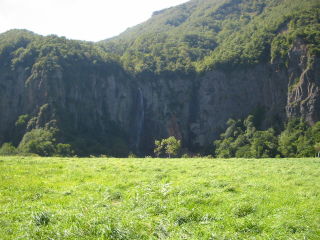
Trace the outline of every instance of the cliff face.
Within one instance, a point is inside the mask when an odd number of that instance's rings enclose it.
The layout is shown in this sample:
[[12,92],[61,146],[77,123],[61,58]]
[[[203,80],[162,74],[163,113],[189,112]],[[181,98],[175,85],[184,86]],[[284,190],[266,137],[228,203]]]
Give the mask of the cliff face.
[[[226,121],[230,118],[243,118],[260,109],[263,115],[262,128],[274,126],[291,117],[303,117],[311,124],[320,120],[319,59],[308,55],[306,47],[301,41],[296,41],[288,56],[288,68],[283,64],[260,63],[249,67],[233,69],[229,71],[217,70],[209,71],[201,75],[182,75],[171,73],[156,76],[153,74],[135,77],[128,75],[118,65],[103,65],[98,67],[74,63],[74,65],[49,67],[45,64],[40,67],[21,65],[15,69],[8,70],[9,64],[2,64],[0,80],[1,85],[0,104],[0,142],[13,141],[17,143],[24,133],[31,129],[48,125],[57,126],[61,131],[62,138],[72,142],[77,138],[92,138],[100,144],[110,146],[115,138],[120,139],[132,151],[151,154],[154,140],[174,135],[182,140],[185,146],[194,150],[210,145],[219,135],[225,127]],[[24,130],[19,132],[14,124],[22,114],[29,114],[28,123]]]
[[154,140],[172,136],[182,139],[187,143],[189,136],[189,127],[193,112],[197,110],[192,106],[196,107],[194,103],[197,99],[197,91],[196,80],[194,76],[180,76],[176,74],[172,74],[167,76],[156,76],[143,77],[137,80],[141,88],[144,100],[144,117],[143,126],[141,134],[141,148],[143,152],[152,153]]
[[[132,112],[136,102],[135,89],[125,72],[119,66],[102,66],[98,69],[93,66],[87,66],[80,64],[75,64],[72,66],[60,66],[52,67],[48,71],[48,66],[34,67],[29,71],[30,67],[23,65],[14,70],[10,70],[3,64],[1,71],[7,73],[0,76],[1,89],[0,100],[1,117],[0,118],[0,142],[11,141],[18,143],[24,133],[32,129],[47,126],[57,127],[60,131],[61,138],[71,142],[78,138],[91,138],[102,144],[111,143],[110,137],[120,135],[126,144],[127,140],[121,133],[125,135],[132,125]],[[21,115],[29,115],[23,130],[19,132],[15,123]]]
[[195,140],[199,145],[203,145],[213,139],[217,139],[228,119],[233,118],[235,119],[244,118],[248,115],[260,111],[264,119],[262,123],[262,128],[276,124],[275,121],[280,121],[285,119],[286,92],[288,83],[286,71],[282,69],[277,70],[275,66],[267,64],[259,64],[248,68],[235,70],[228,72],[216,71],[208,72],[200,81],[200,87],[198,91],[198,108],[199,114],[197,119],[191,126],[191,130],[196,137]]
[[[146,111],[144,129],[145,136],[143,145],[145,150],[151,148],[150,142],[157,138],[165,137],[173,135],[181,139],[191,150],[211,144],[213,140],[217,139],[224,128],[228,118],[243,118],[258,111],[263,115],[262,128],[274,126],[280,126],[290,117],[303,117],[311,124],[320,121],[319,59],[314,59],[311,66],[307,63],[311,60],[307,53],[305,45],[301,42],[297,42],[288,55],[288,67],[278,61],[272,64],[258,64],[250,67],[234,69],[228,72],[216,70],[207,72],[201,76],[180,78],[170,77],[146,81],[141,83],[144,94]],[[300,79],[296,83],[295,79]]]
[[288,95],[286,110],[288,117],[302,117],[311,124],[313,124],[320,119],[320,78],[319,80],[320,72],[320,59],[317,57],[312,57],[308,56],[307,48],[299,39],[294,42],[293,47],[289,53],[288,78],[289,82]]
[[14,30],[0,35],[0,143],[11,142],[17,145],[25,133],[35,128],[52,127],[59,130],[57,137],[61,142],[70,143],[79,155],[106,154],[126,156],[130,151],[141,154],[152,154],[154,140],[174,136],[182,140],[183,146],[192,151],[204,150],[224,131],[228,118],[243,118],[250,114],[256,114],[260,128],[276,127],[280,129],[288,118],[303,117],[310,125],[320,120],[319,45],[320,34],[319,1],[311,0],[294,0],[290,1],[276,0],[265,1],[247,0],[192,0],[187,3],[158,12],[149,20],[112,39],[97,43],[92,43],[69,40],[55,36],[43,37],[27,31]]

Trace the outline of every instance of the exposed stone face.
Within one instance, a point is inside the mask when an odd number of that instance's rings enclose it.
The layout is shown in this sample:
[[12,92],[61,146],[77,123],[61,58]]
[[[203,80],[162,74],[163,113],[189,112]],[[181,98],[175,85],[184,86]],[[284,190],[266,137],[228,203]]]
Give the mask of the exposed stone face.
[[24,83],[28,76],[25,70],[21,68],[17,69],[14,72],[10,70],[9,66],[3,64],[0,71],[1,72],[0,77],[0,143],[11,140],[13,138],[14,128],[14,124],[18,118],[19,115],[21,115],[21,110],[27,108],[28,108],[28,100],[26,95]]
[[193,92],[196,91],[194,84],[195,79],[190,76],[189,77],[185,76],[171,75],[173,76],[161,76],[150,78],[139,79],[138,81],[142,90],[144,98],[145,116],[141,141],[141,147],[145,152],[150,153],[152,152],[154,140],[164,138],[170,136],[174,136],[180,139],[188,140],[189,134],[189,120],[191,113],[190,106],[193,100]]
[[[315,58],[313,65],[308,67],[308,59],[306,47],[303,43],[298,42],[288,56],[289,68],[279,61],[272,64],[258,64],[249,68],[234,69],[229,72],[216,70],[208,72],[201,76],[188,78],[170,77],[141,82],[144,92],[144,96],[146,104],[146,113],[143,148],[149,150],[153,149],[150,144],[156,139],[173,135],[181,139],[190,147],[202,147],[212,143],[225,128],[227,120],[231,118],[243,118],[251,114],[257,109],[263,109],[264,113],[263,129],[276,125],[281,125],[290,117],[303,117],[311,124],[320,120],[319,59]],[[295,77],[300,79],[297,85],[293,87]]]
[[128,75],[119,67],[105,66],[97,69],[92,66],[83,66],[77,62],[68,67],[57,67],[50,70],[35,68],[28,65],[20,66],[12,71],[9,64],[1,64],[0,69],[0,113],[0,143],[7,141],[17,142],[24,133],[16,131],[15,123],[20,115],[27,114],[34,119],[29,121],[29,130],[35,127],[41,127],[55,120],[57,125],[63,130],[68,129],[73,133],[92,133],[94,137],[102,137],[115,127],[126,134],[126,140],[133,151],[138,150],[142,153],[152,153],[154,140],[173,135],[182,140],[185,145],[191,148],[203,147],[212,143],[224,129],[226,121],[230,118],[243,118],[258,108],[263,108],[265,112],[264,128],[274,125],[276,121],[285,120],[290,117],[303,117],[311,124],[320,120],[320,101],[319,58],[309,59],[305,45],[297,40],[288,57],[288,67],[276,63],[272,64],[262,63],[250,67],[234,69],[228,72],[216,70],[207,72],[200,76],[184,76],[173,73],[169,75],[133,77]]
[[78,70],[72,69],[73,74],[70,77],[70,69],[58,68],[48,72],[44,69],[36,69],[31,72],[27,72],[22,67],[17,70],[8,72],[7,76],[1,76],[0,80],[3,92],[0,96],[1,123],[0,130],[1,142],[10,141],[15,127],[14,125],[20,115],[27,114],[36,119],[31,127],[42,127],[53,119],[57,120],[58,126],[62,129],[68,129],[74,132],[89,132],[103,134],[110,129],[110,123],[114,123],[120,129],[124,129],[128,130],[130,125],[130,110],[133,106],[133,92],[131,83],[125,73],[119,68],[116,70],[106,70],[99,72],[92,69],[82,69],[80,65]]
[[182,141],[190,147],[202,147],[212,143],[213,140],[217,139],[224,128],[227,120],[231,118],[244,118],[258,108],[264,108],[266,118],[263,124],[269,126],[274,123],[274,118],[285,120],[285,109],[287,101],[288,78],[285,70],[276,70],[275,65],[270,65],[260,64],[247,69],[234,70],[228,73],[221,71],[211,71],[202,76],[185,78],[173,77],[156,79],[141,82],[144,94],[146,111],[144,129],[143,148],[151,151],[152,147],[151,143],[156,139],[173,136],[184,140]]
[[266,118],[264,122],[264,126],[271,126],[274,116],[278,116],[281,120],[285,118],[286,93],[287,87],[287,78],[285,70],[276,72],[274,66],[270,65],[259,64],[248,69],[236,70],[228,73],[219,71],[208,72],[204,77],[200,79],[200,86],[198,92],[198,119],[192,123],[190,127],[195,137],[194,142],[200,145],[204,145],[218,137],[221,132],[225,127],[227,120],[231,118],[243,118],[252,113],[255,109],[260,108],[264,109]]
[[286,109],[288,117],[303,117],[308,123],[313,124],[320,119],[320,59],[317,57],[308,57],[307,49],[305,45],[299,40],[295,41],[292,49],[289,54],[289,60],[288,71],[289,81],[288,98],[287,105]]

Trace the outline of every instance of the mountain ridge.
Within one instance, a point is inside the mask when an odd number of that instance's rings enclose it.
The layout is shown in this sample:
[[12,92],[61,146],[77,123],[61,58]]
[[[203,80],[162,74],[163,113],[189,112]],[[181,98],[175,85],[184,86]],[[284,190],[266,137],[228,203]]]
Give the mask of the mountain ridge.
[[[311,124],[320,120],[319,72],[320,34],[319,1],[252,0],[248,1],[234,0],[193,0],[181,5],[158,12],[149,20],[115,38],[96,43],[68,39],[52,35],[44,37],[28,31],[14,30],[0,35],[0,87],[0,143],[12,142],[17,146],[26,133],[39,128],[55,128],[59,130],[58,139],[71,145],[79,155],[97,154],[126,155],[130,151],[140,154],[152,154],[154,140],[173,135],[182,140],[184,147],[196,152],[208,148],[223,130],[228,118],[241,118],[258,111],[263,112],[262,129],[283,124],[292,117],[302,117]],[[16,123],[23,116],[27,116],[24,123],[17,128]]]

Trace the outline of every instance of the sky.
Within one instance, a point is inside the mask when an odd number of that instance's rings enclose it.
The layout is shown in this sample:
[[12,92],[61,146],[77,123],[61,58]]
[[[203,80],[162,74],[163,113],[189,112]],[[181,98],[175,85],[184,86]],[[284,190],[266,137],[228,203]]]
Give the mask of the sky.
[[11,29],[26,29],[42,35],[55,34],[59,36],[64,36],[70,39],[74,39],[92,41],[97,41],[116,36],[128,28],[145,21],[150,18],[153,12],[159,10],[180,4],[189,0],[0,0],[0,33],[4,32]]

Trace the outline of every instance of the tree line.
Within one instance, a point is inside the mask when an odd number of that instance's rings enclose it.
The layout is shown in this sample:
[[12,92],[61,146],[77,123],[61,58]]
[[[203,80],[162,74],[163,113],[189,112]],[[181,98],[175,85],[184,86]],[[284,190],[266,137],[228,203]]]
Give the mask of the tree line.
[[9,142],[3,144],[0,149],[0,155],[36,155],[48,157],[49,156],[74,156],[74,151],[70,144],[60,143],[57,141],[56,136],[58,130],[53,128],[36,128],[26,133],[17,147],[13,146],[13,144]]
[[[213,141],[214,149],[211,156],[219,158],[269,158],[292,157],[320,157],[320,121],[312,126],[310,126],[302,119],[297,118],[289,120],[282,132],[271,128],[264,130],[258,130],[256,126],[254,115],[249,115],[245,120],[236,120],[232,119],[228,120],[226,130],[220,136],[219,140]],[[170,157],[175,156],[190,157],[190,155],[186,153],[183,154],[181,147],[181,141],[172,136],[169,138],[155,141],[155,145],[154,152],[157,157]]]
[[319,156],[320,148],[320,121],[312,126],[310,126],[302,119],[295,118],[288,121],[283,131],[279,132],[272,128],[265,130],[258,130],[254,123],[254,117],[251,115],[243,120],[236,120],[230,119],[227,123],[227,127],[226,132],[222,133],[219,140],[214,141],[215,151],[215,157],[228,158],[234,157],[241,158],[252,158],[297,157],[310,157]]
[[[264,158],[287,157],[320,157],[320,121],[311,126],[307,122],[302,119],[294,118],[287,122],[282,130],[271,128],[264,130],[259,129],[259,121],[258,116],[249,115],[246,119],[229,119],[227,122],[227,127],[218,140],[214,140],[211,155],[212,157],[225,158]],[[75,148],[76,145],[60,142],[59,133],[59,129],[48,124],[43,127],[30,129],[25,133],[17,146],[9,142],[4,143],[0,148],[0,155],[30,155],[30,154],[42,156],[74,156],[77,152]],[[189,157],[193,155],[200,156],[199,152],[190,154],[186,148],[182,149],[183,145],[181,141],[173,136],[163,139],[155,140],[154,145],[154,157]],[[16,128],[26,124],[27,115],[21,115],[16,122]],[[114,139],[115,143],[118,140]]]

